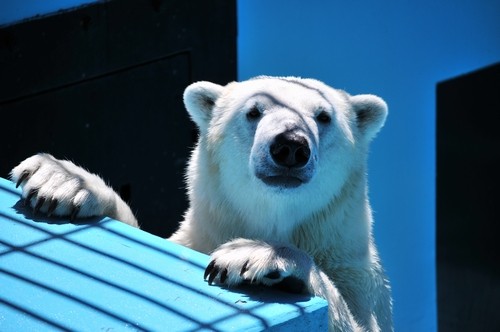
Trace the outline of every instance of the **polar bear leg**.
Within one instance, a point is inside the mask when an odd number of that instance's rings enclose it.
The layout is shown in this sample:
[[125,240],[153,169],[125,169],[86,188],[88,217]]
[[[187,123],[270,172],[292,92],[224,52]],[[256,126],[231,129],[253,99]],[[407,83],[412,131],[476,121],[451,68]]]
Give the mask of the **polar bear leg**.
[[214,283],[226,285],[230,287],[249,282],[269,286],[276,286],[286,291],[307,293],[325,298],[329,304],[329,316],[331,331],[361,331],[341,294],[326,274],[319,269],[308,254],[299,249],[289,245],[273,244],[261,241],[244,239],[239,238],[222,245],[213,252],[211,256],[212,260],[206,268],[205,277],[210,284]]

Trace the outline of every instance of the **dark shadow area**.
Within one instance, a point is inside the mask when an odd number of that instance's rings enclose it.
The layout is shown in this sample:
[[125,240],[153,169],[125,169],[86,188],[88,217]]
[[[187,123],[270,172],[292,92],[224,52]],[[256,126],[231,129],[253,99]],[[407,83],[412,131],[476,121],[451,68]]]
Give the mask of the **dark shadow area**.
[[[300,294],[287,292],[277,289],[264,286],[262,285],[246,284],[237,287],[233,287],[229,288],[225,287],[222,288],[227,289],[234,293],[238,293],[249,297],[249,299],[259,302],[268,303],[295,304],[310,301],[312,296],[308,294]],[[297,309],[303,314],[303,308],[299,307]],[[279,297],[275,296],[279,293]]]
[[438,84],[437,89],[437,265],[438,325],[440,331],[500,331],[500,317],[497,312],[500,305],[500,243],[498,239],[500,228],[498,213],[498,185],[500,181],[500,135],[497,127],[500,119],[500,98],[498,92],[500,85],[500,63]]
[[95,2],[90,5],[0,27],[0,111],[3,123],[9,124],[0,133],[1,147],[0,177],[6,177],[12,168],[27,157],[39,152],[48,152],[61,159],[68,159],[103,177],[131,206],[143,229],[162,237],[168,237],[177,227],[187,206],[184,181],[184,171],[190,151],[195,142],[195,129],[184,108],[182,97],[184,89],[192,82],[202,80],[225,84],[236,79],[236,1],[211,0],[207,1],[154,1],[112,0]]
[[[23,215],[27,219],[32,220],[38,223],[55,224],[55,225],[62,224],[69,224],[67,223],[82,225],[96,225],[100,222],[108,218],[104,217],[96,217],[82,218],[78,218],[70,222],[67,217],[53,216],[49,216],[45,215],[41,212],[35,213],[32,207],[28,206],[25,199],[20,199],[12,207],[17,213]],[[14,191],[14,193],[19,194]]]

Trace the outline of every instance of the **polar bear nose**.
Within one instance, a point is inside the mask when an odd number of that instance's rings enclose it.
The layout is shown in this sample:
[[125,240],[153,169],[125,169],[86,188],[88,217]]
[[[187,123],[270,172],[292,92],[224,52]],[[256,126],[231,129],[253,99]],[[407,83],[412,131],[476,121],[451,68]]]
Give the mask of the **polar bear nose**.
[[273,159],[277,165],[292,168],[299,168],[307,164],[309,160],[311,152],[307,140],[303,137],[293,132],[287,131],[276,136],[273,143],[270,147],[270,152]]

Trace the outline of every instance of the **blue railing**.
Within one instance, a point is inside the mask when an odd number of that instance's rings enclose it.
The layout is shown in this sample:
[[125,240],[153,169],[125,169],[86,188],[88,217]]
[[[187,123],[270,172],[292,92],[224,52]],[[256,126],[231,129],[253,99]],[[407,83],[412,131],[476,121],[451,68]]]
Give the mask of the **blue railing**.
[[247,287],[228,289],[208,285],[203,279],[203,271],[210,257],[108,218],[94,218],[75,223],[59,218],[50,218],[35,214],[21,201],[20,192],[9,180],[0,179],[0,331],[48,330],[96,331],[100,330],[189,331],[210,330],[214,331],[309,330],[327,329],[327,304],[322,299],[284,293],[261,287]]

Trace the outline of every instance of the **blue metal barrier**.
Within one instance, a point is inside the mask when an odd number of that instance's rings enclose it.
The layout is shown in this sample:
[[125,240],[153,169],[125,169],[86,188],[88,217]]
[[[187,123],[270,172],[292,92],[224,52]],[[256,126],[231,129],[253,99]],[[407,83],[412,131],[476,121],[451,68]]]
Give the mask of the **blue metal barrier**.
[[30,208],[24,206],[19,190],[10,181],[0,178],[0,331],[41,331],[45,330],[110,331],[130,330],[151,331],[318,331],[327,329],[327,303],[322,299],[301,295],[288,294],[262,287],[247,287],[228,289],[209,285],[203,279],[203,271],[210,257],[108,218],[95,218],[75,223],[59,218],[51,218],[33,214]]

